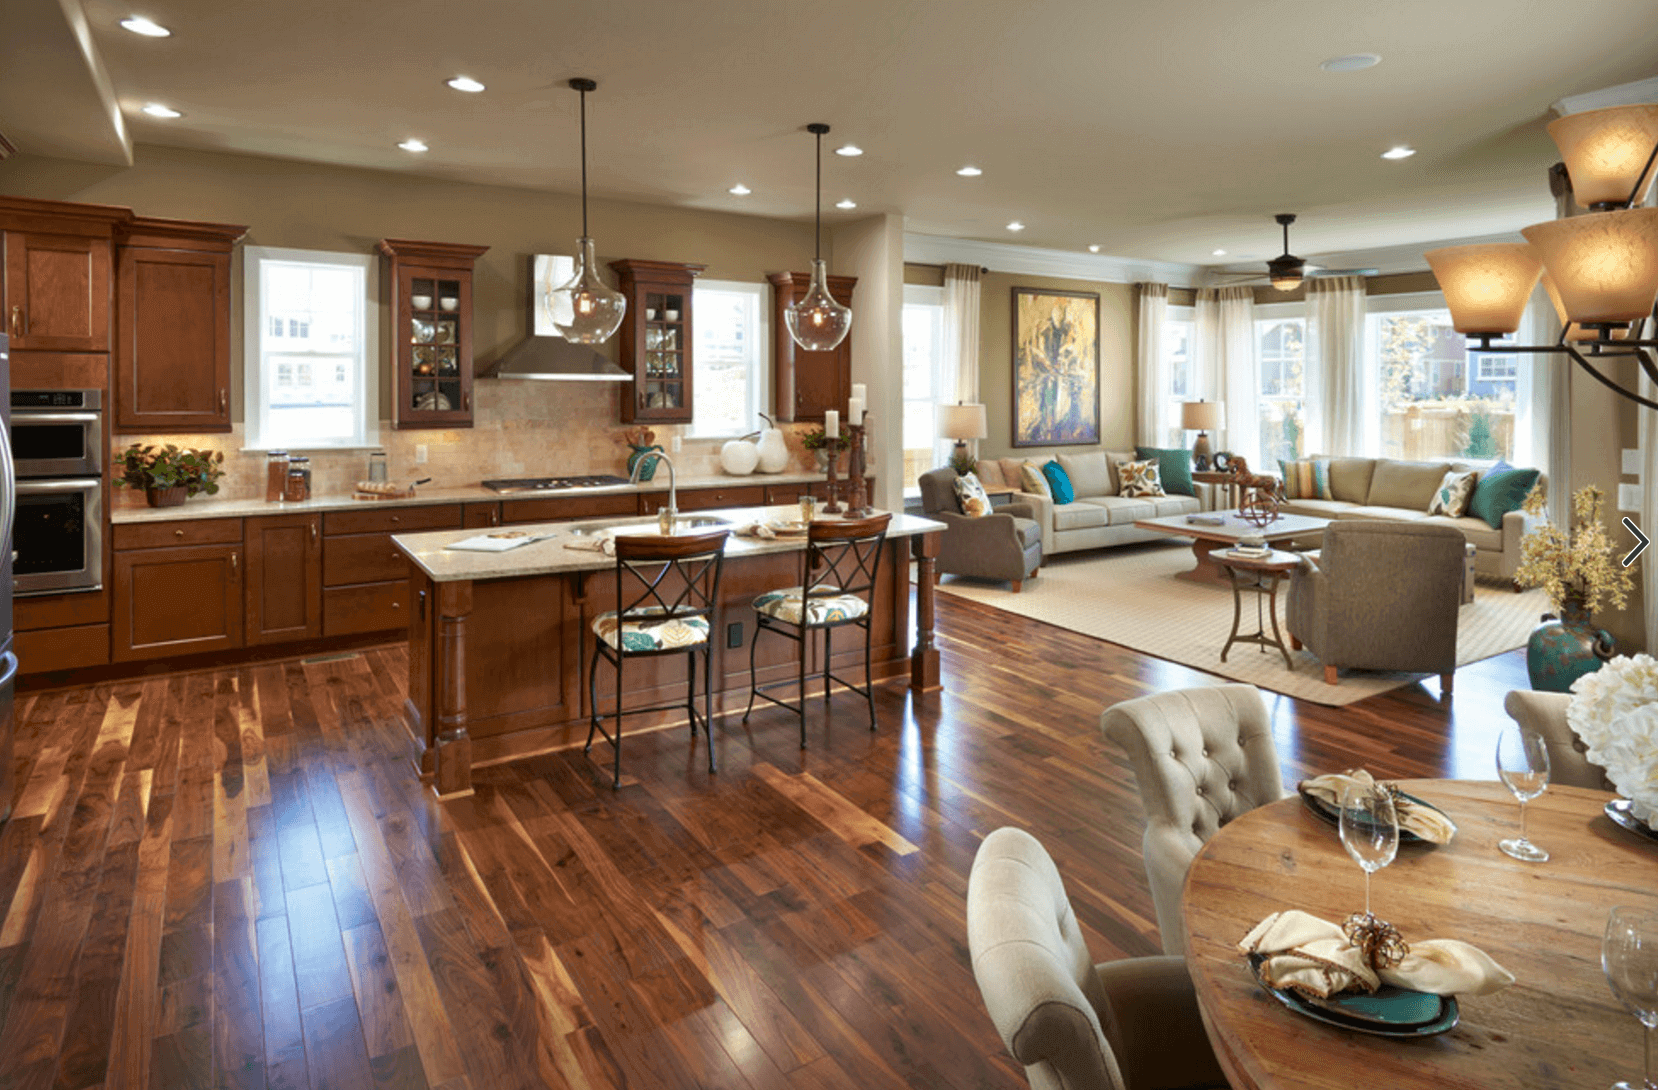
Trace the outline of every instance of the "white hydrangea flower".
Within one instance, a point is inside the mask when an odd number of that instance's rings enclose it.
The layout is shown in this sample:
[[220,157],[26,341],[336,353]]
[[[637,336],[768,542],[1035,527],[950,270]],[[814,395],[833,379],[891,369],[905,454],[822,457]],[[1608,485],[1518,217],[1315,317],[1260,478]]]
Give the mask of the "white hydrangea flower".
[[1658,660],[1647,654],[1615,657],[1598,670],[1582,676],[1572,686],[1573,697],[1567,712],[1568,725],[1586,745],[1588,759],[1606,770],[1607,776],[1622,796],[1630,800],[1635,817],[1658,829]]

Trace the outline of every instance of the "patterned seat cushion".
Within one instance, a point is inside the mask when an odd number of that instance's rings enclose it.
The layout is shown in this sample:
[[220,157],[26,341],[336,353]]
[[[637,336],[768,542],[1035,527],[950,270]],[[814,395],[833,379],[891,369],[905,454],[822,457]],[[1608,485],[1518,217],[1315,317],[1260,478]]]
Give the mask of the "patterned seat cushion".
[[[709,625],[706,616],[694,615],[656,621],[633,619],[622,625],[618,642],[618,615],[612,610],[595,617],[591,626],[596,635],[611,647],[628,652],[645,652],[676,648],[688,648],[706,643],[709,636]],[[664,613],[660,607],[650,607],[638,611],[637,616]]]
[[[816,626],[854,620],[868,612],[868,604],[856,595],[830,593],[833,588],[819,587],[818,594],[807,601],[807,625]],[[787,623],[800,624],[803,587],[796,586],[767,592],[754,599],[752,605],[757,612]]]

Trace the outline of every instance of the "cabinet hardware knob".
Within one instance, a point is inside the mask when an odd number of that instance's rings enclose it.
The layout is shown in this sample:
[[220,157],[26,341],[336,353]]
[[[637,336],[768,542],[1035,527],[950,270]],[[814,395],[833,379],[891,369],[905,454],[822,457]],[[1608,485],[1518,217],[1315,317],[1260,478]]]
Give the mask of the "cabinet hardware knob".
[[470,391],[464,391],[462,395],[462,405],[463,411],[470,411]]
[[393,600],[392,605],[392,609],[400,609],[401,603],[394,601]]
[[18,305],[14,305],[11,309],[10,317],[9,334],[12,337],[20,337],[22,334],[22,307]]
[[218,394],[219,412],[223,413],[227,412],[227,392],[221,389]]
[[233,551],[230,555],[230,561],[233,574],[239,570],[239,554]]
[[390,521],[394,523],[400,523],[400,518],[394,515],[390,517]]
[[184,536],[185,532],[183,529],[175,529],[175,536],[181,538]]
[[310,525],[311,539],[314,544],[318,541],[318,525],[314,520]]

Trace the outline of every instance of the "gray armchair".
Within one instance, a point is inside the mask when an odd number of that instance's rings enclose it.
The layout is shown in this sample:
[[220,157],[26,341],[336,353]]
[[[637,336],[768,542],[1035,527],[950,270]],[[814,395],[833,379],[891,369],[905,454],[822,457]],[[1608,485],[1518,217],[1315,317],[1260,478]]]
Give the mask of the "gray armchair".
[[1440,674],[1442,695],[1451,694],[1457,661],[1457,627],[1464,572],[1465,538],[1456,527],[1397,521],[1337,520],[1326,526],[1319,561],[1307,560],[1292,574],[1287,603],[1287,623],[1293,648],[1306,647],[1323,662],[1325,682],[1337,685],[1337,672],[1341,667]]
[[1015,592],[1021,591],[1023,580],[1035,575],[1042,562],[1041,531],[1028,504],[1010,503],[987,515],[975,518],[961,514],[954,492],[955,470],[946,466],[920,475],[919,482],[924,515],[948,525],[941,539],[937,565],[939,573],[1010,581]]

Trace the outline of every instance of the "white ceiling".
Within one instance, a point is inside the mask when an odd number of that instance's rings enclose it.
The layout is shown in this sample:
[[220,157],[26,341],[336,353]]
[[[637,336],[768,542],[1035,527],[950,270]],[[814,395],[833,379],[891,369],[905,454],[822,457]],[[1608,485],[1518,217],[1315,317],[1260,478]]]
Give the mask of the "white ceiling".
[[[831,222],[872,212],[899,212],[916,233],[1082,251],[1090,244],[1126,258],[1218,265],[1273,256],[1280,248],[1273,212],[1299,212],[1292,249],[1308,256],[1508,232],[1552,214],[1544,171],[1556,156],[1542,126],[1554,100],[1658,74],[1658,10],[1650,0],[934,0],[470,0],[83,0],[93,48],[81,65],[104,66],[134,141],[244,152],[567,192],[579,188],[576,101],[567,78],[591,75],[601,86],[589,99],[591,189],[599,195],[679,206],[809,218],[812,198],[812,120],[835,126],[825,148],[850,140],[866,149],[860,159],[825,155],[825,202],[855,198],[858,212],[825,211]],[[0,127],[26,152],[96,158],[87,147],[112,147],[110,118],[89,105],[76,124],[24,125],[15,81],[0,81]],[[1356,51],[1382,54],[1380,66],[1350,74],[1321,72],[1320,60]],[[141,39],[116,25],[135,11],[172,28],[173,38]],[[74,22],[76,0],[7,0],[1,33],[26,10],[67,7]],[[185,111],[183,119],[157,122],[135,111],[150,100]],[[479,96],[452,91],[442,81],[462,72],[489,85]],[[426,139],[432,151],[415,156],[394,147],[408,135]],[[1397,142],[1420,152],[1396,163],[1378,157]],[[965,162],[985,170],[973,180],[953,174]],[[741,199],[725,192],[739,181],[754,191]]]

